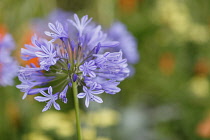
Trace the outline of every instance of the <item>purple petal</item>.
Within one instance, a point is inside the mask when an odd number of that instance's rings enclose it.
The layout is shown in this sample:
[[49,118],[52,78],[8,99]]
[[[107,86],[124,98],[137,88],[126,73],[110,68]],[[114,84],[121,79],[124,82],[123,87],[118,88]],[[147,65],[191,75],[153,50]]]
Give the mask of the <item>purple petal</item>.
[[43,91],[40,90],[39,92],[44,96],[47,96],[45,97],[50,96],[48,94]]
[[97,83],[95,82],[94,82],[90,85],[90,89],[93,90],[97,87]]
[[52,36],[52,33],[47,31],[43,32],[48,36]]
[[51,23],[48,23],[49,28],[53,31],[56,32],[57,32],[57,30],[55,26]]
[[[84,27],[91,22],[92,18],[91,18],[87,21],[86,22],[84,25]],[[87,18],[88,20],[88,15]]]
[[103,101],[100,97],[94,96],[94,101],[98,103],[103,103]]
[[25,99],[28,94],[26,93],[28,92],[25,92],[22,98],[23,99]]
[[52,89],[51,85],[48,89],[48,92],[51,96],[52,94]]
[[78,14],[74,14],[74,18],[77,24],[80,24],[80,21],[77,15]]
[[117,41],[110,41],[108,42],[104,42],[102,45],[101,43],[101,47],[115,47],[119,45],[119,42]]
[[44,102],[49,100],[51,99],[47,97],[37,96],[35,97],[34,98],[34,99],[40,102]]
[[[37,89],[32,89],[28,91],[28,95],[33,95],[39,93],[41,91],[49,89],[47,88],[35,88]],[[45,94],[46,94],[46,93],[45,92]]]
[[94,65],[92,66],[90,66],[89,68],[90,70],[94,70],[98,67]]
[[71,46],[73,50],[75,50],[73,49],[77,46],[76,45],[73,39],[72,41],[71,39],[70,44]]
[[86,16],[83,16],[81,20],[81,24],[83,24],[83,26],[88,18],[88,15],[84,15]]
[[88,91],[87,87],[83,86],[83,90],[86,94]]
[[47,111],[49,108],[50,110],[51,105],[52,107],[52,102],[51,99],[43,109],[42,112]]
[[[50,53],[48,49],[49,49],[48,46],[43,46],[42,44],[41,49],[47,54],[49,54]],[[47,45],[48,45],[48,44],[47,43]]]
[[77,24],[72,20],[68,20],[73,26],[77,28]]
[[88,65],[94,65],[95,63],[96,62],[92,60],[88,62]]
[[92,71],[90,71],[89,74],[91,77],[96,77],[96,74]]
[[35,52],[35,55],[38,57],[49,57],[49,55],[42,52]]
[[76,96],[79,98],[84,98],[86,95],[86,93],[80,93]]
[[80,67],[79,65],[79,70],[82,71],[84,70],[84,66],[82,64]]
[[54,101],[54,105],[53,103],[55,109],[58,110],[60,110],[60,105]]
[[56,25],[59,32],[61,33],[63,31],[63,27],[61,23],[57,21],[56,20]]
[[97,46],[96,45],[95,53],[97,54],[99,51],[101,47],[101,44],[99,42]]
[[95,94],[100,94],[104,92],[104,90],[95,90],[97,91],[93,91],[90,93]]
[[85,71],[87,70],[83,71],[83,75],[86,76],[87,75],[87,71]]
[[85,101],[85,105],[88,109],[89,105],[89,96],[87,96]]

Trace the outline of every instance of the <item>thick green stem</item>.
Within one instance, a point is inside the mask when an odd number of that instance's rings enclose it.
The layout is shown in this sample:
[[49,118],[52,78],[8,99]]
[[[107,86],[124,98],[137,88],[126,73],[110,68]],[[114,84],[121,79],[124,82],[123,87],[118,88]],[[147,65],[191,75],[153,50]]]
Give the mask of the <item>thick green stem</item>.
[[79,102],[77,96],[78,92],[77,87],[77,83],[75,82],[74,81],[72,85],[73,91],[74,100],[75,110],[76,120],[77,134],[78,140],[82,140],[82,136],[80,123],[79,110]]

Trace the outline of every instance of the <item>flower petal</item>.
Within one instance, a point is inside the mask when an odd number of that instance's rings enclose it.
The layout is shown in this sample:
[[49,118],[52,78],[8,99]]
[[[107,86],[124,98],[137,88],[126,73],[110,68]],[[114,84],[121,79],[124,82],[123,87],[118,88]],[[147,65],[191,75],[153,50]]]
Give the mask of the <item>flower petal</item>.
[[39,92],[44,96],[47,96],[45,97],[50,96],[48,94],[43,91],[40,90]]
[[85,102],[86,107],[88,108],[89,106],[89,96],[87,96]]
[[90,71],[89,74],[91,77],[96,77],[96,74],[92,71]]
[[79,98],[84,98],[86,95],[86,93],[80,93],[76,96]]
[[48,92],[51,96],[52,94],[52,89],[51,85],[48,89]]
[[88,90],[87,87],[83,86],[83,90],[85,93],[89,91]]
[[52,102],[51,99],[43,109],[42,112],[47,111],[49,108],[50,110],[51,105],[52,107]]
[[25,99],[28,94],[26,93],[28,92],[25,92],[22,98],[23,99]]
[[103,101],[100,97],[94,96],[94,98],[93,98],[95,102],[99,103],[103,103]]
[[60,105],[54,101],[53,106],[54,104],[54,108],[57,110],[60,110]]
[[47,97],[37,96],[35,97],[34,98],[34,99],[40,102],[44,102],[51,99]]
[[41,52],[35,52],[35,55],[38,57],[49,57],[49,55],[45,53]]
[[104,92],[104,90],[95,90],[97,91],[93,91],[90,93],[95,94],[100,94]]

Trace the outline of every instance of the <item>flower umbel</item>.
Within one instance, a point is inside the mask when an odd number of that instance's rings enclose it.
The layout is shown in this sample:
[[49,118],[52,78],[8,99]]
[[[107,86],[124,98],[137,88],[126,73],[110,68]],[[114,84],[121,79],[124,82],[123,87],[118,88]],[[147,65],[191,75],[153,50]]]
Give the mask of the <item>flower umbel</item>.
[[[38,96],[34,99],[41,102],[47,102],[47,104],[42,111],[48,110],[53,105],[56,110],[60,110],[60,107],[56,100],[61,99],[62,102],[67,103],[67,94],[69,89],[75,88],[75,84],[83,87],[83,92],[81,92],[76,96],[79,98],[85,98],[85,104],[87,108],[91,101],[101,103],[104,101],[99,97],[95,96],[104,93],[115,94],[121,90],[117,87],[122,80],[129,76],[129,70],[127,66],[127,60],[123,58],[123,52],[119,50],[118,52],[104,51],[119,45],[119,42],[110,40],[108,36],[101,29],[100,25],[97,26],[91,22],[92,18],[88,19],[87,15],[80,19],[75,13],[74,16],[74,20],[68,19],[65,23],[56,21],[55,24],[51,23],[48,24],[49,28],[53,31],[53,33],[46,31],[45,34],[53,39],[47,42],[47,40],[36,36],[32,37],[32,45],[25,45],[26,48],[21,50],[23,60],[29,60],[38,56],[40,67],[36,67],[32,64],[29,66],[21,67],[18,75],[19,79],[22,83],[16,87],[25,93],[23,97],[24,98],[28,95],[40,93],[46,97]],[[48,94],[44,91],[48,89]]]

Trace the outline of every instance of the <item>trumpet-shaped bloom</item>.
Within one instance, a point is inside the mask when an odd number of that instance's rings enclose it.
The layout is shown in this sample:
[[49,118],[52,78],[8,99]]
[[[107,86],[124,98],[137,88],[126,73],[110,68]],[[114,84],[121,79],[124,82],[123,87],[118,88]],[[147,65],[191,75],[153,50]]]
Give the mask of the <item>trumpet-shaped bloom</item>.
[[51,37],[54,39],[51,40],[52,42],[56,40],[57,39],[59,39],[68,38],[68,34],[67,33],[64,29],[63,25],[58,21],[57,20],[54,26],[52,23],[49,23],[48,25],[49,27],[54,33],[46,31],[45,32],[46,35]]
[[88,76],[92,77],[96,77],[96,73],[95,75],[94,70],[96,70],[97,66],[95,65],[95,61],[91,60],[92,61],[86,62],[78,68],[80,69],[78,70],[82,71],[84,76],[90,75]]
[[4,36],[3,36],[0,34],[0,41],[0,86],[14,85],[13,84],[13,78],[15,77],[18,70],[18,66],[17,61],[15,61],[13,57],[11,55],[12,52],[15,47],[15,44],[11,35],[7,34]]
[[[51,108],[52,104],[56,110],[60,110],[60,106],[57,102],[56,104],[56,100],[58,99],[58,94],[54,94],[53,96],[52,92],[52,88],[51,85],[48,89],[48,93],[43,92],[45,91],[40,91],[40,92],[43,96],[36,96],[34,99],[40,102],[44,102],[48,101],[47,104],[42,111],[43,112]],[[43,97],[44,95],[46,97]]]
[[91,86],[89,90],[87,87],[83,86],[83,90],[84,92],[78,94],[77,96],[78,98],[82,98],[86,97],[85,104],[87,108],[89,106],[89,102],[92,101],[99,103],[103,103],[103,100],[99,97],[94,95],[100,94],[104,92],[103,90],[95,90],[95,86],[96,84],[92,86]]
[[76,21],[70,20],[69,21],[75,28],[76,26],[76,30],[77,29],[79,33],[79,37],[81,37],[83,32],[83,31],[88,24],[89,23],[91,22],[92,18],[88,19],[88,15],[82,17],[81,20],[81,22],[78,16],[76,15],[78,14],[74,14],[74,20]]

